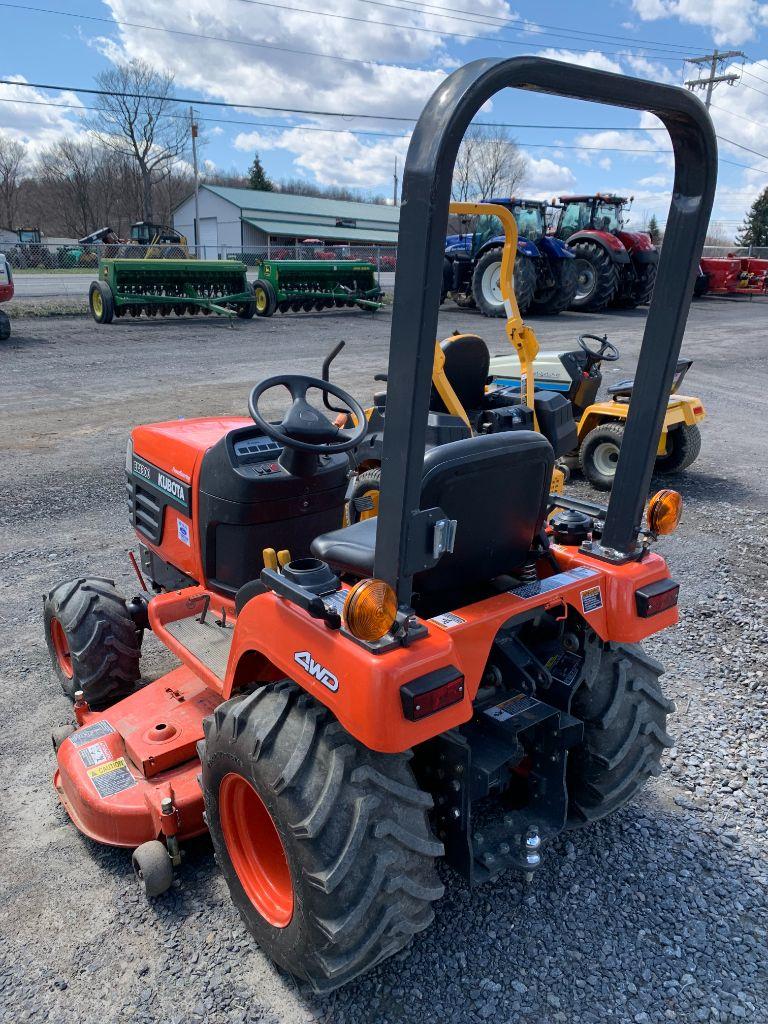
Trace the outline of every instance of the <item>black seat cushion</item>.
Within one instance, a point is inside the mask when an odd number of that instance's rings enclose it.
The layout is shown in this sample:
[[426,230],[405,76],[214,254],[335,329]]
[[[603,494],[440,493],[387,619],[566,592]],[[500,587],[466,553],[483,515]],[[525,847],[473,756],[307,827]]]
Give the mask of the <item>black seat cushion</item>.
[[363,576],[372,576],[376,536],[377,518],[370,518],[322,535],[316,538],[311,547],[312,554],[330,564],[340,572]]
[[607,391],[610,395],[627,397],[631,396],[634,385],[634,378],[630,378],[615,383],[608,386]]
[[[459,401],[467,412],[480,409],[483,405],[486,385],[488,380],[490,356],[486,343],[477,335],[468,334],[451,336],[440,343],[445,358],[444,372]],[[430,407],[433,411],[448,412],[437,391],[433,386]]]
[[[443,556],[436,566],[419,574],[414,583],[421,594],[439,591],[454,593],[518,569],[526,560],[544,520],[554,460],[552,448],[542,434],[521,430],[511,432],[476,436],[435,447],[425,455],[422,479],[421,509],[440,507],[448,518],[457,520],[454,552]],[[312,553],[341,571],[363,576],[372,574],[376,536],[375,518],[318,536],[312,544]]]

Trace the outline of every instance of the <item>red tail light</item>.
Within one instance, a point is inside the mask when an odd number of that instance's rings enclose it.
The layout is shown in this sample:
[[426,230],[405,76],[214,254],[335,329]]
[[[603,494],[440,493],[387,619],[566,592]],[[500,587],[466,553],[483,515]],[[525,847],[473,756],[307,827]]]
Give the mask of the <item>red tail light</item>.
[[638,616],[646,618],[661,613],[678,604],[679,584],[671,579],[664,579],[645,586],[635,592],[636,604]]
[[449,666],[434,671],[405,684],[401,687],[401,700],[405,717],[412,721],[417,721],[459,702],[464,698],[464,677],[455,667]]

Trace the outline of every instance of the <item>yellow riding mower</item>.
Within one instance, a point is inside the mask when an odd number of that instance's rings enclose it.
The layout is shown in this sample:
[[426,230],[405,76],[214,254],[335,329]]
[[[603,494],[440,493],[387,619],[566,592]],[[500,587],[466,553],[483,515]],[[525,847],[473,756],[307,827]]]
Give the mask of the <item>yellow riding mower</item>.
[[[602,381],[601,363],[618,361],[619,349],[605,337],[583,333],[578,339],[578,350],[538,353],[534,363],[537,390],[560,393],[569,400],[577,428],[578,446],[563,461],[568,469],[580,468],[592,485],[600,491],[612,488],[635,378],[623,380],[606,388],[609,396],[605,401],[595,401]],[[677,363],[655,461],[655,471],[659,473],[678,472],[688,468],[700,454],[701,438],[698,424],[706,415],[702,399],[679,394],[679,388],[692,363],[691,359],[680,359]],[[504,390],[521,385],[527,375],[515,355],[511,353],[490,359],[490,374],[494,388]]]
[[[505,331],[514,350],[516,366],[525,368],[523,375],[510,387],[488,391],[490,356],[486,342],[477,335],[456,333],[435,345],[426,440],[426,451],[443,444],[476,435],[521,430],[535,430],[544,435],[553,447],[555,458],[562,458],[577,445],[577,437],[570,406],[564,397],[551,390],[537,390],[533,365],[540,348],[533,329],[525,325],[520,314],[513,286],[518,230],[513,213],[505,207],[486,203],[450,203],[450,214],[466,216],[491,213],[502,222],[505,238],[501,263],[499,284],[507,315]],[[347,495],[346,522],[353,523],[378,515],[386,392],[374,393],[374,404],[365,410],[368,427],[366,435],[350,456],[355,471]],[[356,424],[346,410],[336,409],[324,395],[325,407],[339,413],[338,426],[350,427]],[[551,492],[562,493],[565,480],[564,470],[556,468],[553,473]],[[323,380],[329,380],[330,363],[345,346],[341,341],[323,363]],[[379,374],[373,379],[386,382],[387,374]]]

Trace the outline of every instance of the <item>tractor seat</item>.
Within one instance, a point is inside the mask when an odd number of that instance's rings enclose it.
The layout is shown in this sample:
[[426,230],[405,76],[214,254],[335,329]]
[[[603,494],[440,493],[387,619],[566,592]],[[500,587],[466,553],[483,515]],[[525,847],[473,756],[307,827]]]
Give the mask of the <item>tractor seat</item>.
[[[460,403],[467,411],[480,409],[484,406],[485,389],[489,376],[490,355],[486,344],[482,338],[473,334],[461,334],[452,336],[442,341],[440,345],[445,357],[444,372]],[[430,410],[444,413],[448,411],[439,395],[433,386],[430,404]]]
[[[541,434],[525,430],[479,435],[441,445],[428,451],[424,459],[420,508],[426,509],[438,507],[457,524],[454,552],[445,554],[434,567],[417,575],[414,585],[421,595],[439,592],[447,597],[515,570],[524,564],[544,521],[554,461],[552,446]],[[373,575],[377,520],[373,518],[316,537],[310,551],[339,571],[358,576]]]

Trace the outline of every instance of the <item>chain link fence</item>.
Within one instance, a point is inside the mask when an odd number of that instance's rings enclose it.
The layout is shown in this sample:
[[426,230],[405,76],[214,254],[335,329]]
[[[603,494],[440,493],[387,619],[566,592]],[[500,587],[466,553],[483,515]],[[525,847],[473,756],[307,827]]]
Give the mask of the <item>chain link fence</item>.
[[393,272],[396,268],[397,250],[395,246],[373,245],[335,245],[305,241],[286,245],[271,244],[258,247],[213,246],[209,245],[198,246],[169,243],[142,246],[132,242],[106,244],[0,243],[0,252],[4,253],[12,268],[18,272],[42,272],[46,271],[91,272],[97,267],[100,258],[172,259],[185,258],[212,260],[240,260],[252,269],[262,260],[319,260],[328,261],[353,260],[371,262],[379,273]]

